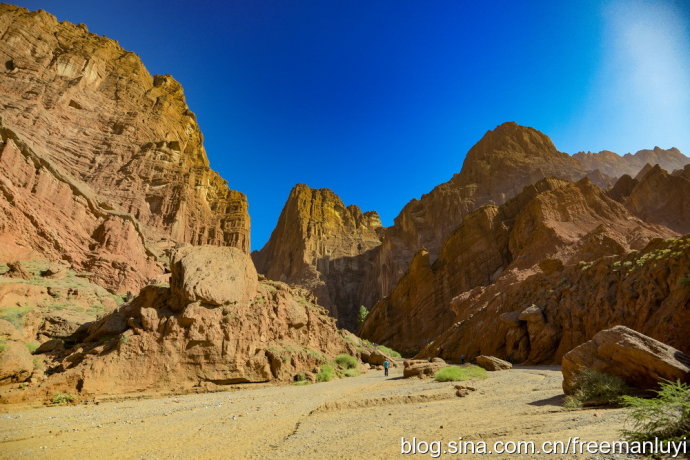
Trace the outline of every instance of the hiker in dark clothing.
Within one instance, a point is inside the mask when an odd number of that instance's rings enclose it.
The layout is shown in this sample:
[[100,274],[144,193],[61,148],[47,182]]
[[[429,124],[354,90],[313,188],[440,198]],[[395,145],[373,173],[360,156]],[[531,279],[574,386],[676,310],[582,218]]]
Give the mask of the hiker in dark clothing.
[[388,360],[386,359],[383,364],[384,368],[384,376],[388,376],[389,368],[390,364]]

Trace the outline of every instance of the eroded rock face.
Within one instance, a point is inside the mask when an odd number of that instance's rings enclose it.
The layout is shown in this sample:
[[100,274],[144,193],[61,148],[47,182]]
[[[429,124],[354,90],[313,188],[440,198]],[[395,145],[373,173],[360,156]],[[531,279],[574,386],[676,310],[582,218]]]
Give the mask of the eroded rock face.
[[86,394],[111,394],[157,390],[182,390],[235,383],[290,380],[296,373],[310,371],[322,362],[323,357],[342,353],[357,354],[354,343],[335,327],[335,320],[327,315],[326,310],[315,304],[309,292],[278,282],[257,282],[251,258],[236,248],[184,247],[173,258],[172,271],[173,287],[146,286],[137,298],[91,325],[83,342],[65,350],[46,350],[49,364],[48,380],[24,394],[7,394],[6,399],[47,396],[59,391]]
[[616,326],[612,328],[600,331],[590,340],[568,352],[562,359],[563,387],[565,394],[572,394],[575,388],[575,379],[583,369],[593,369],[607,374],[619,376],[630,386],[641,389],[657,389],[662,380],[690,382],[690,356],[666,344],[624,326]]
[[95,280],[102,285],[119,292],[136,291],[150,279],[163,271],[146,245],[145,238],[137,221],[130,216],[103,209],[99,204],[94,194],[66,174],[60,172],[49,160],[45,160],[8,129],[0,129],[0,233],[13,244],[29,248],[46,258],[54,260],[66,259],[75,269],[93,272]]
[[[645,223],[631,216],[627,210],[586,179],[575,183],[554,179],[546,179],[524,189],[518,196],[500,206],[488,205],[466,216],[459,228],[447,237],[436,261],[432,264],[427,253],[421,252],[415,257],[408,271],[389,296],[378,302],[368,316],[361,330],[362,336],[376,343],[383,343],[404,353],[416,353],[455,323],[466,320],[487,302],[478,303],[472,308],[458,307],[475,289],[495,283],[502,278],[507,282],[523,279],[544,266],[553,274],[564,264],[595,260],[606,255],[623,253],[633,248],[640,249],[654,237],[668,237],[675,234],[669,229]],[[457,359],[463,352],[441,344],[438,353],[428,355]],[[535,319],[532,329],[540,327],[533,315]],[[465,353],[469,357],[483,353]],[[524,312],[517,320],[524,321]],[[495,355],[487,350],[484,354]]]
[[[114,41],[88,32],[84,26],[59,21],[44,11],[31,12],[11,5],[0,5],[0,54],[5,62],[0,73],[0,91],[3,95],[0,113],[5,130],[0,163],[0,205],[10,218],[0,222],[0,232],[20,241],[42,255],[73,260],[75,266],[97,272],[102,280],[119,289],[137,290],[154,267],[144,247],[155,248],[160,240],[236,247],[247,253],[249,249],[249,220],[245,195],[229,189],[225,181],[210,169],[195,116],[187,107],[181,87],[171,76],[151,76],[134,53],[124,50]],[[26,147],[20,154],[7,138]]]
[[441,356],[452,360],[463,353],[469,358],[482,354],[495,356],[517,363],[559,363],[566,353],[590,339],[601,330],[623,325],[690,354],[690,342],[686,339],[690,321],[687,308],[690,303],[690,279],[687,274],[690,263],[690,236],[680,238],[654,239],[644,249],[565,266],[561,271],[549,274],[538,272],[528,276],[504,278],[490,286],[480,287],[462,294],[452,303],[459,320],[423,349],[419,356]]
[[363,291],[363,284],[367,272],[371,269],[372,257],[371,251],[380,244],[379,233],[381,229],[380,218],[375,211],[363,213],[356,205],[346,206],[336,194],[327,189],[312,189],[305,185],[297,185],[291,192],[269,241],[263,249],[252,254],[259,272],[271,279],[301,286],[308,289],[317,297],[318,303],[326,307],[342,326],[354,329],[356,325],[356,312],[361,304],[369,305],[375,301],[371,294]]

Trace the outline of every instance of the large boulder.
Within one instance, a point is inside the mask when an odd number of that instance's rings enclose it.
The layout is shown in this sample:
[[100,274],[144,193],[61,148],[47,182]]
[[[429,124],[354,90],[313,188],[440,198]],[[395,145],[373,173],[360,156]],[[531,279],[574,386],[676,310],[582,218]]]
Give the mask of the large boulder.
[[488,356],[480,355],[475,360],[478,365],[488,371],[494,371],[507,370],[512,368],[512,364],[509,362],[492,356]]
[[257,292],[258,282],[258,276],[251,258],[239,249],[231,247],[205,246],[190,246],[179,249],[175,254],[171,264],[171,288],[176,295],[188,303],[197,301],[204,304],[217,305],[243,303],[250,301]]
[[656,389],[661,380],[690,382],[690,356],[687,355],[672,347],[624,326],[616,326],[612,328],[600,331],[589,341],[573,349],[564,356],[562,361],[563,389],[566,394],[571,394],[574,390],[575,377],[584,369],[590,368],[605,373],[619,376],[630,386],[642,389]]
[[365,350],[361,352],[361,358],[363,362],[376,366],[383,365],[384,361],[389,361],[391,367],[397,367],[392,358],[387,355],[378,349],[371,350]]
[[417,377],[421,378],[426,377],[433,377],[433,375],[441,369],[447,366],[446,362],[440,358],[434,358],[431,360],[405,360],[404,363],[403,377],[407,378],[412,377]]

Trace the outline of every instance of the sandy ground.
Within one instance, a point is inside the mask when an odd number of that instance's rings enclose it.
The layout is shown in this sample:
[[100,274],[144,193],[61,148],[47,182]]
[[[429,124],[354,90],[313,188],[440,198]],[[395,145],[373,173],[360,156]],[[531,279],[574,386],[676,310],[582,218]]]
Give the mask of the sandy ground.
[[[414,379],[401,379],[401,368],[392,369],[391,376],[385,378],[382,371],[371,371],[358,377],[305,386],[272,386],[250,387],[243,390],[138,400],[134,399],[96,404],[16,409],[0,415],[0,458],[58,458],[62,459],[105,458],[139,459],[172,458],[253,458],[264,459],[287,458],[401,458],[401,438],[430,441],[485,440],[491,445],[495,441],[554,441],[577,437],[586,440],[617,440],[625,418],[623,410],[610,409],[567,411],[561,408],[561,373],[556,367],[537,367],[490,373],[490,379],[461,382],[477,389],[464,397],[456,397],[453,384]],[[442,458],[544,458],[540,455],[482,456],[457,454]],[[546,458],[615,458],[603,456],[575,456],[553,455]],[[416,457],[432,458],[429,454]]]

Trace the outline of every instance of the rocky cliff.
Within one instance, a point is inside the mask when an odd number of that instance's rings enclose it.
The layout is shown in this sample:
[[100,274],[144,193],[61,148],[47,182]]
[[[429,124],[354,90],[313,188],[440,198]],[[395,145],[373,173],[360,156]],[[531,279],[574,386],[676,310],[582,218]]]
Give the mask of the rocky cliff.
[[[245,195],[228,188],[227,183],[210,168],[203,145],[203,139],[194,115],[186,105],[181,86],[171,76],[151,76],[135,53],[124,50],[114,41],[88,32],[85,26],[61,22],[44,11],[31,12],[11,5],[0,5],[0,91],[3,95],[0,110],[3,125],[43,164],[51,164],[39,173],[45,176],[59,170],[58,181],[67,181],[90,197],[88,207],[97,206],[102,214],[122,216],[142,233],[133,239],[143,239],[155,250],[161,241],[231,246],[249,252],[249,220]],[[62,214],[62,223],[46,238],[41,228],[21,230],[31,232],[32,249],[42,253],[46,246],[58,246],[49,251],[60,252],[70,246],[66,258],[78,258],[92,250],[74,238],[65,229],[82,226],[78,214]],[[93,232],[102,222],[75,231],[91,235],[93,239],[109,239]],[[32,190],[16,198],[37,207]],[[125,226],[112,218],[109,227]],[[129,287],[142,284],[137,280],[125,283]],[[18,233],[10,226],[2,231],[11,234]],[[126,244],[114,238],[110,238],[111,244]],[[136,231],[124,229],[121,233],[133,235]],[[16,181],[17,177],[3,176],[6,181]],[[130,256],[139,249],[130,249]],[[108,265],[107,261],[93,265]]]
[[688,310],[690,303],[690,236],[679,238],[655,239],[640,251],[627,251],[619,255],[601,257],[592,261],[549,269],[518,280],[505,279],[487,287],[479,287],[462,295],[453,302],[453,309],[458,317],[456,322],[422,350],[420,356],[441,356],[448,359],[456,359],[463,354],[469,359],[480,354],[498,356],[519,363],[558,363],[564,354],[593,337],[597,332],[618,325],[624,325],[688,353],[690,348],[686,333],[690,325]]
[[356,205],[346,206],[336,194],[327,189],[312,189],[305,185],[296,185],[291,192],[269,241],[263,249],[252,254],[258,271],[271,279],[301,286],[310,290],[316,296],[318,303],[326,307],[339,320],[341,325],[351,328],[356,327],[356,311],[368,296],[361,291],[362,281],[371,268],[372,260],[371,251],[380,244],[379,233],[381,229],[380,218],[375,211],[363,213]]
[[[193,388],[210,389],[234,383],[276,381],[290,381],[297,373],[310,371],[338,353],[357,354],[358,339],[335,328],[335,320],[327,315],[326,310],[316,304],[308,291],[277,282],[259,280],[251,258],[235,247],[197,246],[178,249],[172,257],[171,287],[148,286],[132,301],[76,332],[77,344],[67,348],[59,341],[42,347],[39,352],[45,362],[45,373],[36,371],[27,389],[17,383],[3,387],[2,402],[50,398],[59,391],[81,396],[148,391],[188,391]],[[0,337],[5,332],[0,320]]]
[[[357,265],[357,275],[343,280],[338,277],[329,279],[318,274],[324,270],[316,266],[324,251],[312,251],[315,256],[303,257],[305,245],[301,241],[307,237],[294,238],[289,235],[304,235],[306,219],[287,219],[285,210],[269,244],[256,257],[258,269],[272,279],[287,280],[307,287],[317,292],[311,280],[318,279],[319,295],[336,315],[352,318],[359,305],[372,306],[374,302],[390,294],[408,270],[421,270],[425,260],[427,265],[433,264],[439,256],[444,241],[463,221],[468,214],[487,204],[501,205],[519,193],[526,187],[548,177],[575,181],[585,177],[604,190],[614,183],[616,178],[632,170],[636,172],[649,160],[669,165],[682,164],[690,161],[675,149],[643,151],[621,157],[611,152],[570,156],[557,150],[550,138],[535,129],[508,122],[490,131],[468,152],[460,172],[419,199],[413,200],[404,207],[391,227],[378,230],[379,244],[377,238],[364,237],[364,254],[360,256],[357,251],[349,251],[346,256],[347,264]],[[331,239],[338,241],[342,232],[340,228],[324,226],[322,230],[309,234],[310,247],[329,247]],[[421,249],[427,253],[423,257],[410,265]],[[338,300],[342,291],[347,293],[345,302]],[[451,316],[438,319],[444,326]],[[357,242],[350,240],[346,246],[355,247]],[[346,230],[354,239],[362,236]],[[352,321],[344,323],[352,328]],[[328,298],[324,295],[324,291],[330,292]],[[287,203],[285,209],[295,205]]]
[[595,260],[603,256],[623,253],[632,249],[640,249],[654,237],[671,237],[675,233],[665,227],[652,225],[635,218],[622,206],[585,178],[576,183],[554,179],[545,179],[525,188],[523,192],[500,206],[488,205],[467,215],[457,229],[447,237],[436,260],[431,261],[426,250],[417,254],[408,270],[390,294],[375,305],[361,330],[362,336],[376,343],[383,343],[408,354],[415,353],[454,323],[474,314],[473,310],[454,311],[454,303],[465,294],[476,288],[494,283],[522,279],[539,270],[539,263],[544,263],[545,269]]

